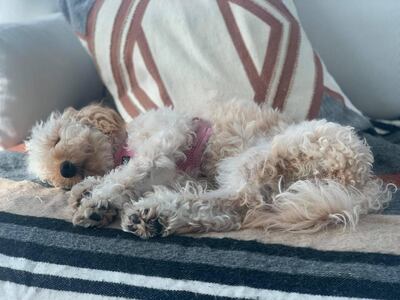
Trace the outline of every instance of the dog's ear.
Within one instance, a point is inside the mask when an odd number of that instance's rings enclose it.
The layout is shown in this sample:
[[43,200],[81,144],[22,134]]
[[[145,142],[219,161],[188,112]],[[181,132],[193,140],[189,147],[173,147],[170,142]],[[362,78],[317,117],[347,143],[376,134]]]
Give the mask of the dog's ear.
[[74,116],[78,121],[95,127],[99,130],[106,135],[111,136],[120,133],[122,130],[125,131],[125,123],[121,116],[117,112],[110,108],[108,108],[98,104],[93,104],[82,108],[79,112],[78,110]]

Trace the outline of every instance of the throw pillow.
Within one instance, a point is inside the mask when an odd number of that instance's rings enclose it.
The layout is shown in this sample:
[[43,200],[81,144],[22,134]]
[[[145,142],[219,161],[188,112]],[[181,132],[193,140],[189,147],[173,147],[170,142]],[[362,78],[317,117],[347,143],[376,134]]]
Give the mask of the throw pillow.
[[141,1],[121,0],[110,1],[96,0],[84,0],[80,1],[62,0],[62,9],[82,42],[91,54],[107,87],[114,97],[118,108],[124,118],[128,120],[146,110],[164,105],[181,106],[208,99],[215,90],[220,95],[219,99],[246,98],[278,108],[298,120],[317,117],[325,95],[355,109],[327,71],[318,55],[314,51],[298,20],[296,10],[292,1],[267,0],[213,0],[197,1],[175,0],[164,1],[146,0]]

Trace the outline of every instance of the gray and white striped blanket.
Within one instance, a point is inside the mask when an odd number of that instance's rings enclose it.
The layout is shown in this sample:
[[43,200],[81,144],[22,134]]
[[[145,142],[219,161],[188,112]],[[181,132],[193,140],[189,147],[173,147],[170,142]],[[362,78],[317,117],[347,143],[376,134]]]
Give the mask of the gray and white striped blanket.
[[331,230],[312,235],[296,235],[277,233],[266,233],[256,230],[163,238],[144,240],[119,230],[117,222],[113,228],[91,229],[75,227],[68,221],[71,213],[66,204],[67,193],[58,189],[45,187],[26,176],[23,160],[24,154],[0,152],[0,176],[7,177],[0,180],[0,299],[221,299],[240,298],[263,299],[328,299],[361,298],[400,299],[400,215],[371,215],[362,219],[356,232]]
[[2,299],[22,299],[29,295],[36,299],[73,299],[89,298],[85,294],[99,295],[107,297],[158,299],[208,299],[231,298],[288,299],[290,295],[295,299],[321,299],[320,295],[369,298],[395,298],[400,296],[400,256],[388,254],[324,251],[273,244],[266,245],[261,243],[228,239],[177,237],[144,241],[116,229],[91,230],[73,227],[68,222],[52,219],[23,216],[0,212],[0,272]]

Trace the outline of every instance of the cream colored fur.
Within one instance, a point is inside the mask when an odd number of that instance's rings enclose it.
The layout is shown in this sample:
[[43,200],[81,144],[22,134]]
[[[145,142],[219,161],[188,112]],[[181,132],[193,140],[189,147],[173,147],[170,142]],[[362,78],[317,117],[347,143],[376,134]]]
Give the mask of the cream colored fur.
[[[332,225],[339,224],[353,228],[361,215],[381,210],[391,198],[391,192],[371,172],[373,157],[367,144],[357,137],[353,129],[323,120],[294,123],[270,108],[257,105],[249,101],[232,100],[224,103],[213,102],[212,107],[205,105],[203,109],[181,110],[163,108],[142,114],[125,127],[115,113],[99,106],[92,106],[79,112],[71,110],[50,116],[49,120],[36,126],[28,144],[30,169],[42,179],[55,185],[68,188],[72,186],[70,202],[75,211],[73,222],[83,226],[103,226],[111,222],[116,215],[120,213],[122,228],[144,238],[160,234],[164,236],[175,233],[225,231],[259,227],[267,229],[314,232]],[[177,169],[177,163],[185,158],[184,152],[191,147],[195,132],[193,117],[200,117],[212,122],[213,134],[208,142],[198,177],[190,178]],[[113,153],[126,137],[129,147],[136,155],[125,165],[115,168],[113,164]],[[58,170],[61,162],[66,159],[70,160],[80,166],[81,173],[75,178],[63,179]]]

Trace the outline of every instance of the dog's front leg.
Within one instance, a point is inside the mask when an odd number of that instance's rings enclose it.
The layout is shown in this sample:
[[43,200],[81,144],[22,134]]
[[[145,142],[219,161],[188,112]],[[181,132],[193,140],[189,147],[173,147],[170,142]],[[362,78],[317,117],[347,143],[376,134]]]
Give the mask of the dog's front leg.
[[[144,193],[151,190],[154,184],[167,184],[173,180],[177,175],[175,168],[175,164],[171,162],[167,162],[168,158],[164,157],[159,157],[164,162],[150,160],[143,157],[134,157],[129,163],[114,170],[110,173],[99,180],[94,187],[83,195],[73,217],[73,224],[86,227],[97,226],[104,226],[110,223],[118,214],[126,202],[137,199]],[[70,194],[75,194],[75,187]],[[91,179],[86,179],[82,184]]]

